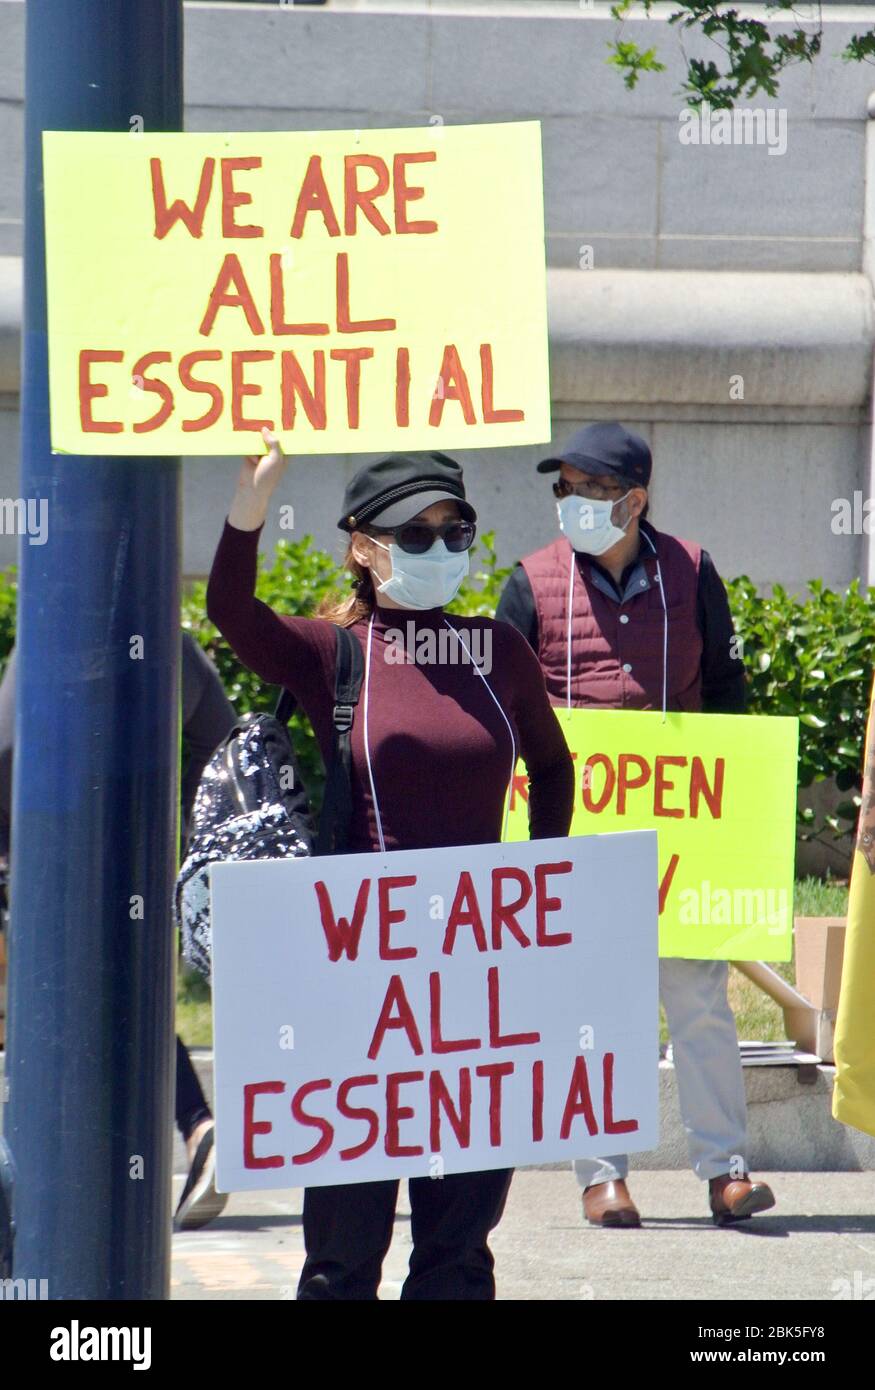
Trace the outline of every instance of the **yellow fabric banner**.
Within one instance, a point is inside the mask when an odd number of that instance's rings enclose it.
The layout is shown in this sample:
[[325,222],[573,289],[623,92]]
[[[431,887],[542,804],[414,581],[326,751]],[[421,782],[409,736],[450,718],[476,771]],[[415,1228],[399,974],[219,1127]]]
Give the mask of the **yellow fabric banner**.
[[[798,719],[787,717],[685,714],[643,711],[556,709],[577,769],[572,836],[642,829],[657,829],[659,848],[659,944],[661,957],[789,961],[792,947],[798,732]],[[508,839],[528,838],[525,768],[520,764],[512,786]]]
[[875,690],[873,686],[867,730],[861,808],[851,874],[847,925],[835,1038],[836,1077],[833,1098],[833,1114],[836,1120],[875,1136]]
[[287,452],[308,453],[442,449],[542,443],[550,434],[540,123],[522,123],[309,133],[183,134],[48,132],[43,136],[52,447],[57,451],[91,454],[220,454],[262,451],[261,426],[276,429]]

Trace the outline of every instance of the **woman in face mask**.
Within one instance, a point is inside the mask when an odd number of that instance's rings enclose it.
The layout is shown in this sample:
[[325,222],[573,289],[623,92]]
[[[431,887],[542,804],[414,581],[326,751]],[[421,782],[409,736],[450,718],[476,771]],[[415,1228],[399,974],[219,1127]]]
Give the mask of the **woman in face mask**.
[[319,614],[347,626],[371,611],[376,603],[387,609],[428,610],[439,609],[453,601],[469,571],[469,550],[476,534],[475,513],[466,501],[445,497],[422,508],[426,493],[414,494],[377,514],[371,522],[360,520],[351,537],[343,567],[353,575],[355,596],[350,602],[326,605]]
[[[275,437],[264,431],[268,453],[245,461],[211,571],[206,612],[244,663],[265,681],[283,685],[294,694],[314,726],[324,757],[330,756],[337,624],[347,625],[363,647],[364,682],[352,729],[351,812],[348,849],[351,853],[499,842],[506,791],[517,757],[523,757],[529,774],[529,819],[532,839],[567,834],[573,808],[573,767],[534,653],[515,628],[488,618],[452,619],[443,612],[466,576],[477,517],[465,496],[461,467],[444,454],[393,456],[360,469],[347,487],[339,526],[350,537],[344,564],[352,576],[354,594],[311,619],[276,613],[254,597],[259,533],[286,463]],[[487,1237],[501,1216],[512,1174],[507,1170],[431,1177],[425,1156],[422,1176],[409,1180],[413,1249],[401,1299],[492,1299],[495,1289]],[[391,1181],[307,1189],[303,1217],[307,1255],[298,1290],[299,1299],[374,1300],[392,1233],[398,1183]],[[405,641],[407,660],[397,660],[398,635]]]

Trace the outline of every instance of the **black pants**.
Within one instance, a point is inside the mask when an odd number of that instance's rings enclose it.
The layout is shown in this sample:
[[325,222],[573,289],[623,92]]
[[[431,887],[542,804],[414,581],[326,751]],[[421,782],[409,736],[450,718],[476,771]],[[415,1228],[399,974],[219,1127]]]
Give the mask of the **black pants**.
[[185,1142],[200,1122],[212,1117],[188,1052],[181,1039],[176,1035],[176,1090],[175,1113],[176,1123]]
[[[401,1300],[494,1300],[493,1260],[486,1237],[501,1219],[513,1171],[505,1169],[486,1172],[456,1174],[441,1178],[416,1178],[409,1181],[413,1248],[408,1275],[401,1292]],[[296,1296],[301,1300],[376,1300],[383,1260],[390,1244],[398,1190],[398,1181],[379,1182],[310,1188],[305,1191],[303,1223],[307,1255]]]

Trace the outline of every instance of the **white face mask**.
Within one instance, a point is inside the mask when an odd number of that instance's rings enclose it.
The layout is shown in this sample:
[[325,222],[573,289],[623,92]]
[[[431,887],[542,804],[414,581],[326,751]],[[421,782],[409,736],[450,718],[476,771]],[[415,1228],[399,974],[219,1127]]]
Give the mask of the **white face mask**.
[[560,529],[576,551],[595,556],[599,556],[623,539],[631,517],[621,529],[612,523],[612,509],[630,495],[631,490],[615,501],[598,501],[570,494],[556,502]]
[[375,584],[377,592],[385,595],[406,608],[422,610],[441,607],[452,601],[469,571],[469,551],[450,552],[441,537],[423,554],[408,554],[393,543],[387,546],[377,540],[373,542],[389,552],[392,564],[392,577]]

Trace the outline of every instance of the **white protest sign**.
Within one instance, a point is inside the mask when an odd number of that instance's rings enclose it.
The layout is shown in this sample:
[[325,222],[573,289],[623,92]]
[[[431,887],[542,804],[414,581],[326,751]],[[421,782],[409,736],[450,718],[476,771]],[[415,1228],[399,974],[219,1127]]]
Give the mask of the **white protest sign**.
[[598,836],[424,850],[220,864],[211,868],[217,1179],[221,1191],[332,1184],[451,1174],[653,1148],[658,1138],[657,835],[651,830]]

